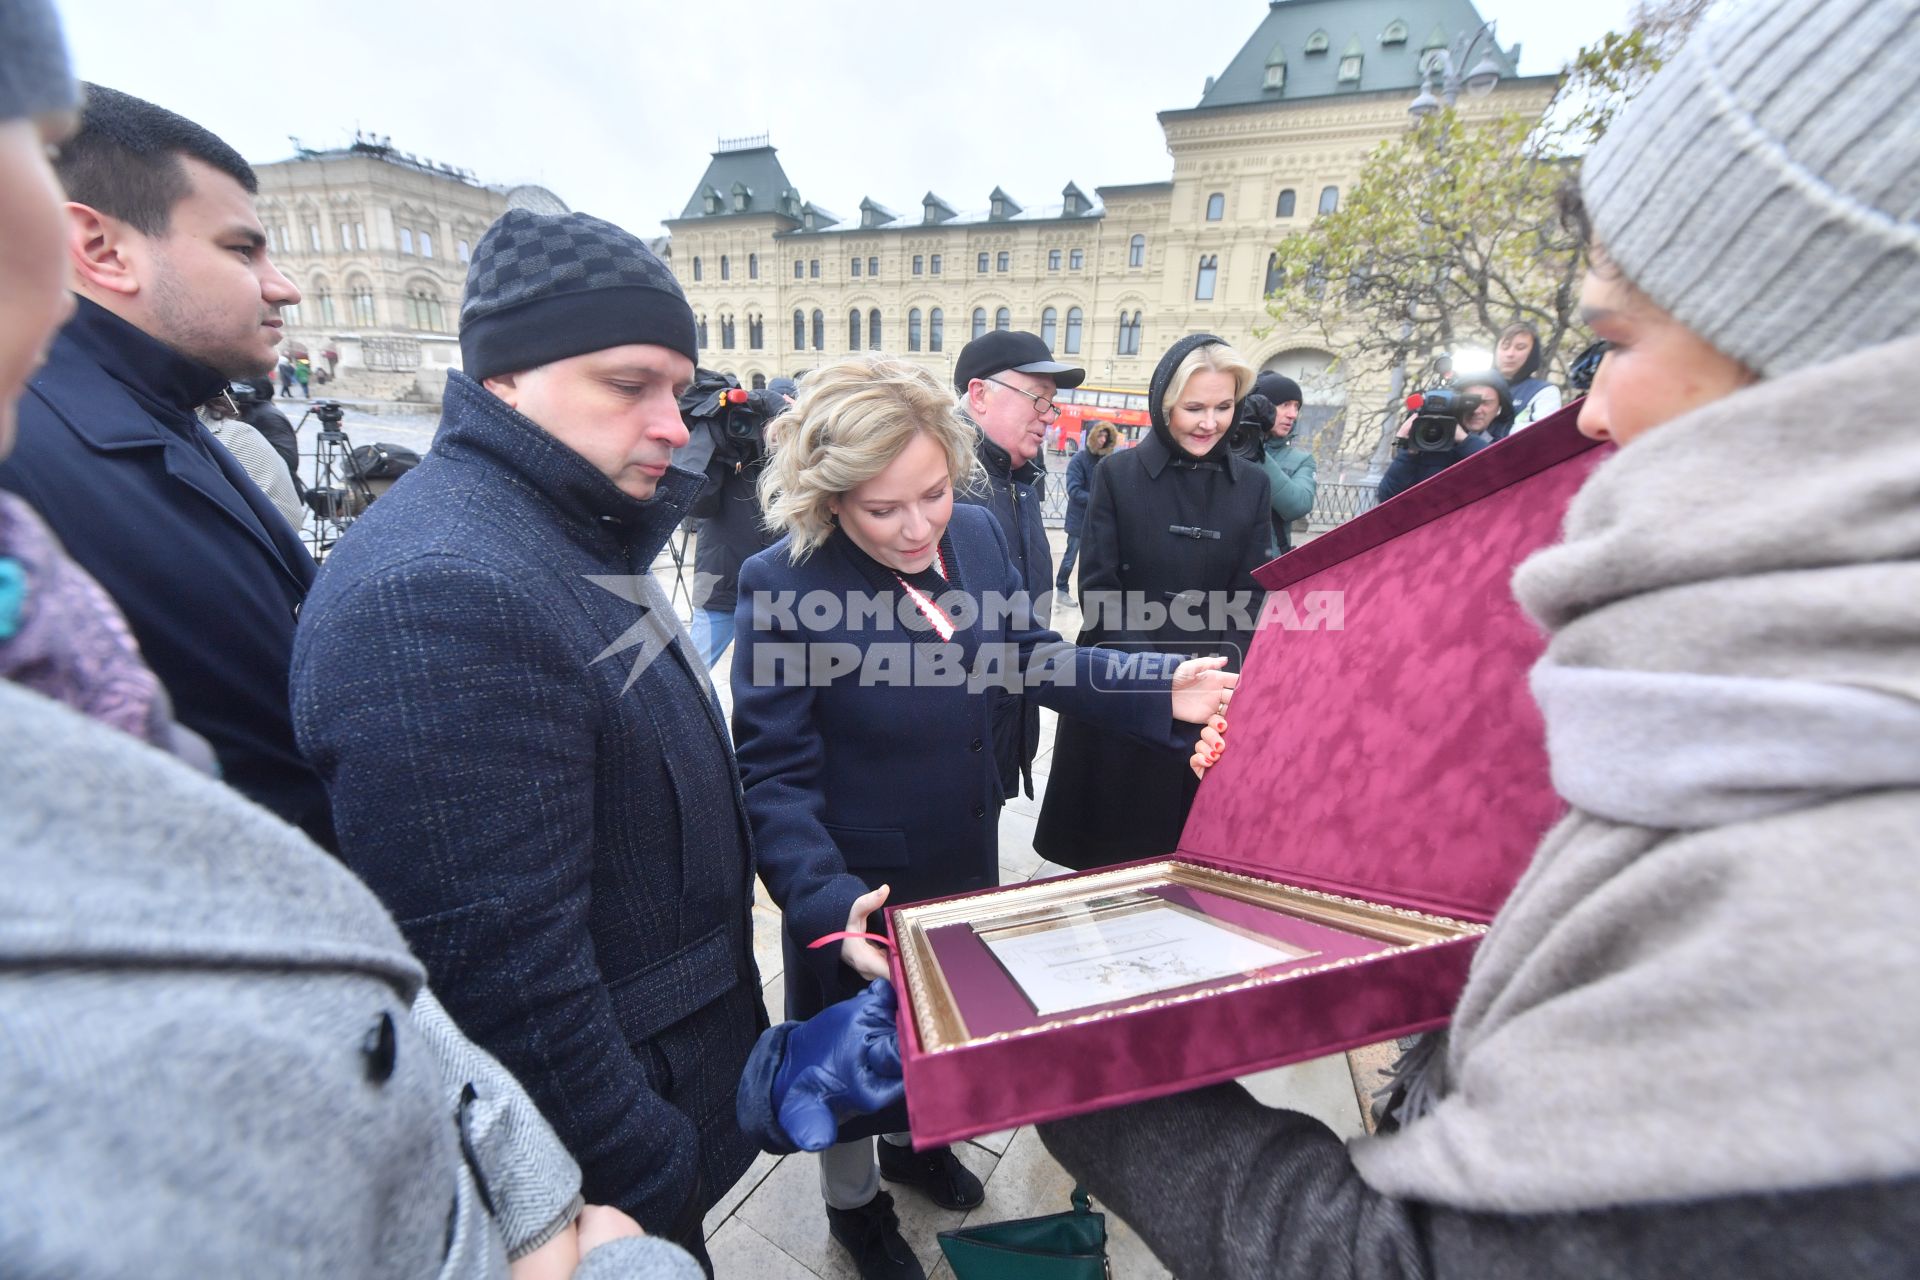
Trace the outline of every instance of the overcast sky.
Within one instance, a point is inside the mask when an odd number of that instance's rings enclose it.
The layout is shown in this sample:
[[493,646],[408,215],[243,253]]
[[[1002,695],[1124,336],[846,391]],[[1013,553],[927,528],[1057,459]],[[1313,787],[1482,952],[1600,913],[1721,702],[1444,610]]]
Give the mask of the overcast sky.
[[[713,0],[674,4],[563,0],[528,3],[335,0],[289,8],[235,0],[59,0],[80,76],[151,99],[214,130],[256,163],[288,158],[290,134],[312,148],[343,146],[360,127],[406,151],[474,170],[484,183],[540,182],[571,205],[652,236],[685,206],[719,138],[768,132],[801,196],[847,217],[865,196],[910,212],[930,187],[961,209],[983,206],[995,184],[1026,205],[1052,201],[1070,179],[1082,186],[1165,180],[1171,169],[1156,112],[1195,105],[1207,76],[1219,74],[1265,16],[1267,0],[992,0],[892,6],[837,1]],[[1609,28],[1625,27],[1631,0],[1479,0],[1504,45],[1523,43],[1522,73],[1550,73]]]

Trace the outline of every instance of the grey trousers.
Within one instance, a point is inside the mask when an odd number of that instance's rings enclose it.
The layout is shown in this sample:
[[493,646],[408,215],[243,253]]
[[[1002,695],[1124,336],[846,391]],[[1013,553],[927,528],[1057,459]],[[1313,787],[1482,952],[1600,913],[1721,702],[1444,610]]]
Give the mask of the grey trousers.
[[[879,1191],[879,1173],[872,1138],[863,1138],[837,1144],[819,1153],[820,1184],[824,1200],[829,1207],[842,1210],[859,1208],[870,1202]],[[884,1140],[901,1147],[910,1146],[910,1135],[906,1133],[884,1135]]]

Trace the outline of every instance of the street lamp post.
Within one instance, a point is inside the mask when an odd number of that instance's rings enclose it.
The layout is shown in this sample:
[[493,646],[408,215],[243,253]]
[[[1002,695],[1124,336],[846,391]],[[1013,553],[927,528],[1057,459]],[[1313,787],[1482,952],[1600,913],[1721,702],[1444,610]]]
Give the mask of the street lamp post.
[[[1501,71],[1491,43],[1463,77],[1460,69],[1469,65],[1469,60],[1482,39],[1492,35],[1497,24],[1497,20],[1484,23],[1472,36],[1456,35],[1450,49],[1435,50],[1437,57],[1424,61],[1420,91],[1407,110],[1417,118],[1424,118],[1444,106],[1454,107],[1463,88],[1473,97],[1486,97],[1500,80]],[[1438,69],[1442,74],[1438,95],[1435,90],[1434,73]]]

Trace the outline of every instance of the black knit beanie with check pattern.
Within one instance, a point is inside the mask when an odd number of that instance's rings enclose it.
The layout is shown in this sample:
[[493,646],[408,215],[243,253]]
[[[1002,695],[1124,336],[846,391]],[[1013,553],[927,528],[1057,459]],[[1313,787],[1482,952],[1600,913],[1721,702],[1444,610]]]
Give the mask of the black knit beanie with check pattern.
[[635,236],[607,222],[576,211],[552,216],[514,208],[490,226],[473,253],[460,320],[460,342],[465,373],[476,380],[527,370],[560,359],[629,344],[662,345],[698,362],[695,317],[669,268]]

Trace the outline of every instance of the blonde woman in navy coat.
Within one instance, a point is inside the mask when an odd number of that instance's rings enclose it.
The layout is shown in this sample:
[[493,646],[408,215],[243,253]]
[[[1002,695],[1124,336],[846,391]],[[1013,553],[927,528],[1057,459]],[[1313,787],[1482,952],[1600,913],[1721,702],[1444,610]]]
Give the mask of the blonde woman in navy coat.
[[[768,523],[787,530],[781,542],[747,561],[740,575],[732,681],[736,745],[762,878],[784,912],[788,1016],[803,1019],[887,972],[881,950],[857,938],[808,952],[806,943],[841,930],[861,930],[877,908],[998,884],[997,821],[1002,798],[992,748],[989,690],[975,675],[1055,673],[1030,687],[1040,703],[1146,742],[1189,750],[1199,726],[1222,709],[1234,680],[1215,659],[1185,662],[1155,654],[1129,668],[1104,653],[1075,649],[1028,617],[1021,580],[998,524],[983,508],[954,504],[954,489],[972,482],[975,432],[958,414],[953,394],[926,372],[889,356],[852,357],[812,374],[782,425],[760,488]],[[853,1252],[862,1275],[918,1275],[876,1175],[920,1185],[938,1202],[957,1208],[979,1203],[980,1183],[946,1150],[916,1155],[903,1145],[885,1144],[879,1170],[865,1140],[822,1153],[822,1182],[834,1234]]]

